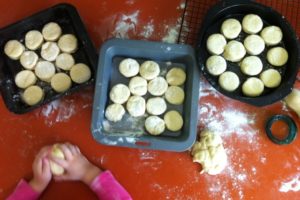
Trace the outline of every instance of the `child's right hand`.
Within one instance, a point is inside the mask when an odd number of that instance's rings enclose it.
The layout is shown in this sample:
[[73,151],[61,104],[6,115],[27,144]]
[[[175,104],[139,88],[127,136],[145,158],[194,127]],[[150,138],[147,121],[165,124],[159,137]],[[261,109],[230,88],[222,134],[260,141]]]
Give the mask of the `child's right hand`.
[[54,179],[58,181],[67,180],[79,180],[84,182],[85,184],[90,185],[93,180],[97,176],[101,173],[101,170],[96,166],[89,162],[86,157],[82,154],[81,153],[78,147],[69,143],[65,143],[63,144],[59,144],[59,148],[63,151],[65,158],[65,160],[61,159],[51,156],[51,160],[59,165],[64,168],[65,172],[63,175],[55,176]]

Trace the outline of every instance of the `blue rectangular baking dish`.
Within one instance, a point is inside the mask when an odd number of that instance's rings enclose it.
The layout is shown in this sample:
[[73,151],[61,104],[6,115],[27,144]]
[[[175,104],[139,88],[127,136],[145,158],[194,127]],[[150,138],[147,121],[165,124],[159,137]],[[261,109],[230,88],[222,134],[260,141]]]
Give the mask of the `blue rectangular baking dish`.
[[[191,147],[195,141],[197,133],[197,112],[199,92],[199,73],[193,48],[187,45],[169,44],[158,42],[116,39],[111,39],[102,46],[99,58],[98,68],[96,77],[95,92],[91,127],[91,131],[94,139],[100,143],[107,145],[161,150],[172,151],[184,151]],[[112,123],[105,119],[105,110],[110,101],[108,96],[111,87],[117,83],[122,83],[127,84],[129,79],[121,76],[118,70],[118,65],[123,58],[134,58],[140,63],[146,60],[153,60],[159,63],[161,70],[161,75],[165,75],[168,69],[172,67],[180,67],[185,69],[187,77],[184,87],[186,97],[183,105],[178,107],[168,104],[168,110],[175,109],[181,113],[183,117],[184,123],[182,130],[178,132],[171,132],[165,131],[162,135],[156,136],[152,136],[147,133],[144,128],[144,123],[145,117],[133,118],[127,114],[123,117],[122,122]]]

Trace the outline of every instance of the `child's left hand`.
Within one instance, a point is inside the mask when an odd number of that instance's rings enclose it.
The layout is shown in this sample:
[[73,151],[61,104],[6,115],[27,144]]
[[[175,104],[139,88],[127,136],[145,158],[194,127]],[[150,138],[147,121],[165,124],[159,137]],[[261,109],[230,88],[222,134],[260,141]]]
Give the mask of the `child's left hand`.
[[51,146],[45,146],[47,147],[43,147],[37,155],[34,161],[32,166],[33,170],[33,177],[31,181],[29,183],[34,190],[38,192],[42,192],[47,186],[51,180],[52,176],[50,169],[49,159],[47,157],[48,154],[51,150]]

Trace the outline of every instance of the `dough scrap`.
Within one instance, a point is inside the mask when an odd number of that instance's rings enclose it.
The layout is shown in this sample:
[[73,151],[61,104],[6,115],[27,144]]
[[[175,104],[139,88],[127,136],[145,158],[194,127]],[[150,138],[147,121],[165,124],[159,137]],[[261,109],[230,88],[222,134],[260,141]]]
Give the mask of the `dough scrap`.
[[272,45],[276,45],[280,43],[283,37],[283,34],[281,29],[277,26],[268,26],[263,29],[260,34],[263,39],[267,45],[272,46]]
[[145,62],[141,64],[140,71],[140,75],[147,80],[151,80],[158,76],[160,72],[160,70],[159,66],[156,62],[152,61],[145,61]]
[[58,55],[55,62],[55,65],[59,68],[63,70],[70,70],[75,63],[75,61],[72,55],[67,53],[62,53]]
[[157,77],[153,79],[149,82],[148,87],[148,92],[154,96],[160,96],[164,94],[167,90],[168,88],[168,84],[166,80],[162,77]]
[[231,40],[225,47],[225,49],[223,55],[226,60],[233,62],[238,62],[246,55],[246,51],[242,43],[234,40]]
[[87,82],[91,77],[91,72],[90,67],[83,63],[79,63],[74,65],[73,65],[70,71],[70,76],[73,82],[80,84]]
[[33,51],[26,51],[21,55],[20,60],[20,64],[26,69],[30,70],[34,69],[37,63],[38,59],[38,55]]
[[36,76],[35,75],[32,71],[28,70],[23,70],[21,71],[16,75],[15,80],[16,85],[20,88],[24,89],[30,86],[35,84],[37,80]]
[[208,58],[206,62],[206,67],[208,71],[211,75],[218,76],[224,72],[225,72],[226,68],[227,68],[227,64],[225,59],[221,56],[213,55]]
[[260,78],[263,82],[265,86],[266,87],[270,88],[274,88],[279,86],[281,82],[281,78],[282,79],[280,74],[277,70],[273,69],[269,69],[264,71],[260,74]]
[[227,43],[225,38],[222,34],[216,33],[217,34],[213,34],[208,37],[206,45],[209,52],[214,55],[218,55],[222,54]]
[[139,72],[140,65],[139,64],[135,59],[128,58],[123,60],[122,60],[119,65],[119,70],[122,75],[128,78],[128,77],[132,77],[137,75]]
[[74,53],[77,49],[78,48],[77,39],[73,34],[66,34],[61,36],[58,42],[58,46],[62,52],[69,53]]
[[[50,169],[53,175],[59,176],[60,175],[64,174],[64,168],[54,162],[50,160],[49,165],[50,163]],[[63,151],[60,149],[58,144],[54,144],[56,145],[53,145],[52,149],[50,153],[51,153],[51,156],[62,159],[66,159],[65,158]]]
[[147,85],[148,85],[147,81],[143,78],[139,76],[138,76],[131,78],[131,79],[129,83],[129,86],[130,92],[134,95],[142,96],[146,94],[147,92]]
[[244,17],[242,21],[242,27],[245,32],[249,34],[255,34],[259,32],[263,27],[263,22],[261,18],[258,15],[254,14],[249,14],[245,16]]
[[56,73],[51,79],[51,86],[56,92],[61,93],[66,91],[71,87],[72,83],[71,79],[67,74],[63,73]]
[[144,98],[139,96],[131,96],[128,100],[126,106],[127,110],[132,117],[136,117],[143,116],[145,113],[146,107],[146,103]]
[[172,86],[168,87],[168,88],[165,94],[165,96],[166,100],[171,104],[178,105],[182,104],[184,102],[185,94],[183,89],[177,86]]
[[30,87],[26,88],[22,96],[23,101],[27,104],[31,106],[35,105],[41,101],[42,100],[44,96],[44,92],[41,87],[34,85],[32,86],[28,86]]
[[41,50],[41,57],[46,60],[49,61],[55,61],[60,51],[59,48],[55,42],[47,42],[43,44]]
[[183,124],[183,120],[182,117],[179,112],[178,112],[174,110],[170,110],[172,111],[168,111],[164,116],[164,119],[167,129],[174,132],[178,131],[182,128]]
[[45,40],[48,41],[55,41],[59,38],[62,33],[61,27],[56,23],[55,22],[52,22],[45,24],[42,30],[42,34]]
[[243,83],[242,88],[243,94],[250,97],[255,97],[259,96],[263,93],[264,89],[264,83],[258,78],[254,77],[250,77]]
[[43,36],[40,31],[34,30],[30,30],[32,31],[27,32],[25,36],[25,45],[28,49],[32,50],[36,50],[41,47],[42,44],[44,40]]
[[146,105],[147,112],[152,115],[159,115],[163,114],[166,110],[167,109],[167,105],[164,99],[160,97],[156,97],[152,98],[149,98]]
[[178,86],[184,84],[184,83],[186,79],[186,74],[184,70],[180,68],[176,67],[175,67],[171,69],[170,69],[166,75],[166,79],[169,85]]
[[146,130],[150,133],[148,134],[155,135],[159,135],[164,132],[165,128],[165,124],[164,120],[157,116],[149,116],[145,121],[145,126]]
[[246,37],[244,41],[244,45],[247,52],[248,53],[251,55],[257,55],[261,54],[264,50],[265,49],[265,45],[264,41],[260,36],[256,35],[250,35]]
[[50,82],[52,77],[54,76],[55,72],[55,67],[51,62],[47,61],[39,61],[36,66],[35,69],[35,73],[38,78],[43,81]]
[[239,78],[235,73],[230,71],[227,71],[220,75],[220,76],[218,81],[220,86],[225,90],[231,92],[235,90],[239,87],[240,82]]
[[299,117],[300,117],[300,90],[298,89],[293,89],[292,91],[284,100],[288,106],[290,108],[295,112],[296,112]]
[[241,23],[237,20],[232,18],[230,18],[226,20],[222,23],[221,29],[221,33],[228,39],[234,39],[238,37],[242,29]]
[[126,85],[122,84],[115,84],[117,85],[113,86],[110,92],[110,97],[111,101],[115,102],[113,103],[121,104],[125,103],[128,99],[130,95],[130,91],[128,87]]
[[123,117],[125,113],[125,111],[124,107],[120,104],[113,104],[109,105],[106,109],[105,113],[105,117],[110,121],[114,122],[118,122],[118,121],[122,120]]
[[225,150],[223,146],[221,137],[213,132],[209,130],[205,130],[201,132],[200,137],[200,141],[195,143],[192,148],[192,152],[191,153],[193,157],[193,162],[201,163],[202,167],[202,171],[199,173],[207,173],[211,175],[216,175],[222,172],[226,166],[227,164],[227,156]]
[[284,48],[280,47],[275,47],[271,49],[267,52],[267,59],[268,61],[271,65],[279,67],[285,65],[287,63],[288,59],[288,53]]
[[261,72],[263,68],[263,64],[259,57],[255,56],[248,56],[243,59],[240,66],[241,67],[241,71],[245,74],[251,76],[257,75]]
[[24,52],[25,48],[23,45],[23,44],[16,40],[12,40],[8,41],[5,45],[4,50],[5,53],[10,59],[14,60],[18,60],[22,54]]

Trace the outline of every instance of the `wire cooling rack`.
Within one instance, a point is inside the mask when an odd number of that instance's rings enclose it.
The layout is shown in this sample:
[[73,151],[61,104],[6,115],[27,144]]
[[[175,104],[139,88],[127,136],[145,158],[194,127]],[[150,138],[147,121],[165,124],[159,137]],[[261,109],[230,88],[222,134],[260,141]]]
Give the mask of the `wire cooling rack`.
[[[209,8],[218,2],[218,0],[186,0],[186,6],[184,11],[182,20],[182,24],[179,35],[178,42],[184,44],[189,44],[194,46],[196,43],[198,32],[200,30],[202,21],[204,19],[205,15]],[[300,0],[256,0],[258,2],[271,7],[276,10],[284,16],[285,16],[292,26],[296,31],[299,38],[300,34]]]

